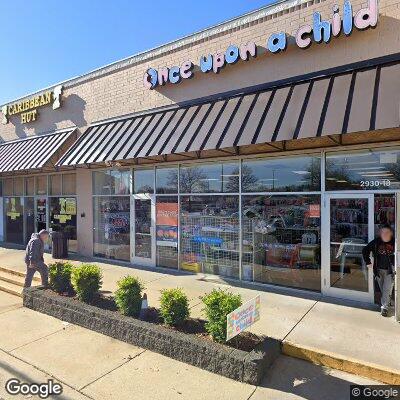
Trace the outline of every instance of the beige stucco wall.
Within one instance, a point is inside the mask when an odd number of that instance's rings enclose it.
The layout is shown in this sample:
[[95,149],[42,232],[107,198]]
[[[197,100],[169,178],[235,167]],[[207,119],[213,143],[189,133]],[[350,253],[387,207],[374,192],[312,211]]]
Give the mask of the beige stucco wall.
[[[53,112],[50,107],[40,109],[38,121],[28,125],[20,125],[18,116],[11,117],[11,123],[0,126],[0,136],[5,140],[41,133],[73,125],[83,128],[92,122],[135,112],[256,84],[268,82],[358,61],[398,52],[398,47],[400,32],[400,0],[381,0],[379,6],[380,15],[377,28],[364,31],[354,30],[350,37],[341,36],[337,38],[333,38],[329,44],[312,44],[310,48],[302,50],[291,43],[286,51],[280,54],[262,54],[248,62],[239,61],[236,65],[227,66],[220,74],[197,72],[194,78],[177,85],[169,85],[150,91],[144,88],[142,81],[144,71],[150,67],[158,68],[164,66],[180,65],[184,60],[192,60],[196,65],[201,55],[225,50],[228,45],[245,43],[252,40],[259,46],[265,47],[268,36],[273,32],[284,31],[293,37],[299,26],[312,23],[312,15],[314,11],[320,11],[324,19],[331,19],[334,1],[320,1],[309,2],[286,11],[281,15],[274,15],[251,25],[210,38],[186,48],[173,51],[168,54],[150,61],[139,63],[98,78],[84,81],[71,87],[67,82],[62,108]],[[354,12],[367,5],[367,1],[352,0]]]

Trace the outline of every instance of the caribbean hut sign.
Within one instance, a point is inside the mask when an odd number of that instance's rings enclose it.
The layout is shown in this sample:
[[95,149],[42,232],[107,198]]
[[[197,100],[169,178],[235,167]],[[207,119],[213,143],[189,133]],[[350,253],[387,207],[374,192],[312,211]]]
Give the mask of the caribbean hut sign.
[[61,97],[63,88],[60,84],[53,89],[20,101],[8,105],[4,105],[1,110],[3,115],[2,123],[7,124],[12,116],[18,115],[20,118],[20,123],[24,124],[36,121],[38,117],[38,109],[47,106],[52,105],[52,109],[55,110],[61,107]]
[[[323,19],[320,12],[313,12],[312,23],[300,26],[294,34],[295,45],[302,49],[307,49],[313,43],[329,43],[333,37],[337,37],[341,35],[350,36],[354,29],[363,30],[376,27],[378,20],[378,0],[368,0],[367,6],[355,12],[350,0],[345,0],[341,11],[336,3],[332,9],[331,19]],[[286,50],[288,42],[288,34],[282,31],[273,33],[265,40],[265,47],[258,46],[252,41],[238,45],[232,44],[224,51],[201,56],[198,62],[200,73],[212,73],[219,74],[226,65],[232,65],[241,60],[246,62],[262,53],[267,54],[276,54]],[[166,83],[177,84],[194,76],[195,64],[188,59],[178,66],[155,68],[146,69],[143,79],[144,86],[148,89],[153,89]]]

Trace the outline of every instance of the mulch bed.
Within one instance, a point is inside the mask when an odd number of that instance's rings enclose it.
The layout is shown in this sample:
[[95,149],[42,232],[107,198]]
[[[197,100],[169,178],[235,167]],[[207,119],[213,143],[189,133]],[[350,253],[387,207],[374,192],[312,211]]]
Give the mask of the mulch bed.
[[[178,331],[190,335],[194,335],[202,339],[209,341],[213,341],[211,337],[207,332],[205,327],[206,321],[201,319],[193,318],[187,319],[183,325],[179,327],[175,327],[164,325],[162,318],[160,315],[159,310],[153,307],[149,307],[147,311],[146,317],[142,319],[147,322],[159,325],[169,329]],[[245,351],[250,353],[259,344],[264,340],[251,332],[243,332],[225,344],[226,346]],[[100,295],[90,304],[98,308],[114,312],[119,312],[115,302],[112,296],[108,296]],[[76,296],[70,293],[58,294],[50,289],[46,291],[55,296],[63,296],[72,298],[75,300],[80,302]]]

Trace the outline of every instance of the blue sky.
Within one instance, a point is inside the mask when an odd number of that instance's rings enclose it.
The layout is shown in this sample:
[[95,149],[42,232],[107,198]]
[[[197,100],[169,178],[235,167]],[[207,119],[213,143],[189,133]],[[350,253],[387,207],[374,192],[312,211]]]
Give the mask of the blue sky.
[[0,104],[55,83],[84,73],[107,64],[194,32],[273,2],[269,0],[224,0],[180,1],[170,2],[158,0],[151,1],[121,0],[106,1],[102,0],[42,0],[12,1],[0,0],[1,7],[0,20],[0,37],[2,37],[0,71]]

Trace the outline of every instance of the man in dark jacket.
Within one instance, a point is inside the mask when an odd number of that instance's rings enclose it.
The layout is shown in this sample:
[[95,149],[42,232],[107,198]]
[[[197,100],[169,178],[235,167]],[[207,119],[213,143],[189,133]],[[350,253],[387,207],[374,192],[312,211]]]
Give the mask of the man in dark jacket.
[[[382,316],[387,316],[390,300],[394,286],[395,265],[394,261],[395,259],[394,255],[395,243],[393,230],[390,225],[381,225],[379,232],[379,236],[366,245],[362,251],[364,260],[367,265],[373,267],[374,278],[377,279],[381,292],[381,312]],[[371,265],[371,253],[373,258],[373,265]]]
[[44,261],[43,255],[44,253],[44,244],[49,237],[49,233],[45,230],[42,230],[38,233],[33,233],[27,245],[26,250],[25,261],[27,269],[24,287],[31,287],[33,277],[36,271],[40,273],[43,286],[48,286],[48,268]]

